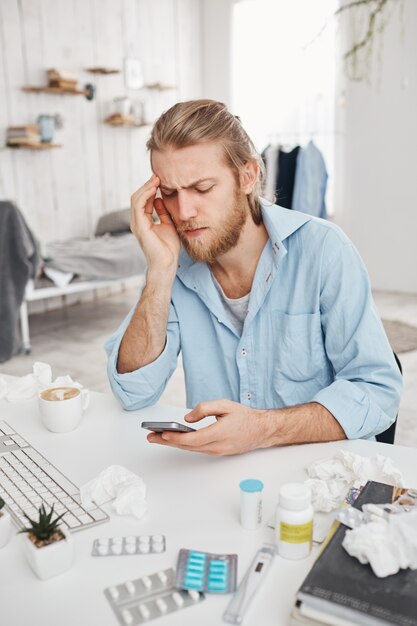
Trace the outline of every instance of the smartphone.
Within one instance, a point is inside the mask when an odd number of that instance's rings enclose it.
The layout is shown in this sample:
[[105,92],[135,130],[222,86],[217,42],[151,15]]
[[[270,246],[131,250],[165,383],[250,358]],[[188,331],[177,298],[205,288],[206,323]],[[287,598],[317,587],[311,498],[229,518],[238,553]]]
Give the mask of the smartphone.
[[177,432],[192,432],[196,430],[196,429],[190,427],[180,423],[171,421],[172,422],[150,422],[146,421],[141,424],[142,428],[150,430],[154,432],[159,433],[166,431]]

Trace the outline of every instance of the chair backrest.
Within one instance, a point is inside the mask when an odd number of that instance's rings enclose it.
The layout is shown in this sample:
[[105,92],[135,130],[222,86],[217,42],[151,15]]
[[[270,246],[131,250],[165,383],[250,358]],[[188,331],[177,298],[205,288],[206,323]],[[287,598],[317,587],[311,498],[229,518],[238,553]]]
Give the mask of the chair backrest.
[[[397,423],[398,413],[395,420],[387,430],[383,432],[376,435],[376,440],[383,443],[394,444],[395,432]],[[402,375],[402,368],[401,363],[397,355],[394,353],[395,360]]]

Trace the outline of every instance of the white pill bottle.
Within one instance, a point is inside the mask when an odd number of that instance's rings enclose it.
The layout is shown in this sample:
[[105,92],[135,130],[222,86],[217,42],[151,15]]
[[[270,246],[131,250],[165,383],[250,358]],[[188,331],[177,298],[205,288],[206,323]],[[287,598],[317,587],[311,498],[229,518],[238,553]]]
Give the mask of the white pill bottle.
[[307,485],[300,483],[289,483],[284,485],[280,488],[278,504],[276,512],[275,528],[277,549],[280,556],[289,559],[300,559],[305,558],[310,554],[312,545],[313,523],[313,516],[314,512],[311,503],[311,490]]

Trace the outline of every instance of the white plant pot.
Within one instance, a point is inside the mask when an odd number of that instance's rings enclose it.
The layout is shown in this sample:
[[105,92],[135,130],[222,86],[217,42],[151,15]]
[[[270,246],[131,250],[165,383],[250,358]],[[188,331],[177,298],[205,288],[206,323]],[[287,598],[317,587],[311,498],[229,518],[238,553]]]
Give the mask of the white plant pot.
[[41,579],[47,579],[59,575],[71,568],[74,556],[74,549],[73,540],[70,534],[64,528],[59,528],[66,538],[64,539],[39,548],[32,542],[27,533],[22,533],[21,537],[23,550],[26,558],[33,572]]
[[0,513],[0,548],[4,547],[8,542],[11,536],[12,526],[10,514],[3,508]]

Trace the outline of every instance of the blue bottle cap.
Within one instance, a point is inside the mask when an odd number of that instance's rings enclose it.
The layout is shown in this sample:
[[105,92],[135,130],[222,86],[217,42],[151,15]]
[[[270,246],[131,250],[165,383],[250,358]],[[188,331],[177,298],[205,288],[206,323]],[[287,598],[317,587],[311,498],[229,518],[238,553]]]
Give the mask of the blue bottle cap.
[[260,480],[254,479],[248,479],[241,481],[239,485],[241,490],[245,492],[253,493],[254,492],[258,492],[263,490],[264,485]]

